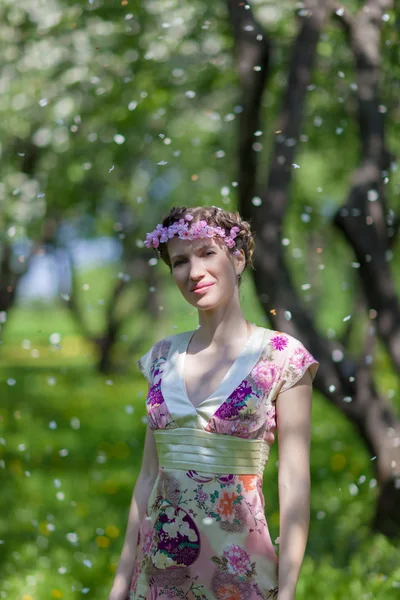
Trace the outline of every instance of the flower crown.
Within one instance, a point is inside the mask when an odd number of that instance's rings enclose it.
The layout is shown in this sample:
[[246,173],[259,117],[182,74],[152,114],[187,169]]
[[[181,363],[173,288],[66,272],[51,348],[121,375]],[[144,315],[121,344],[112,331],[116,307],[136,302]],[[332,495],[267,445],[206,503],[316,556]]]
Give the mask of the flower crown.
[[[162,224],[158,224],[152,232],[146,234],[144,245],[149,248],[153,247],[157,249],[160,243],[165,243],[170,239],[176,235],[181,239],[188,240],[192,240],[198,238],[204,238],[219,237],[224,238],[226,245],[230,248],[235,246],[235,239],[241,228],[235,226],[230,229],[229,235],[226,235],[225,228],[209,226],[207,221],[203,220],[196,222],[189,227],[189,223],[194,217],[190,214],[186,214],[185,217],[167,227],[163,227]],[[237,249],[233,254],[240,253]]]

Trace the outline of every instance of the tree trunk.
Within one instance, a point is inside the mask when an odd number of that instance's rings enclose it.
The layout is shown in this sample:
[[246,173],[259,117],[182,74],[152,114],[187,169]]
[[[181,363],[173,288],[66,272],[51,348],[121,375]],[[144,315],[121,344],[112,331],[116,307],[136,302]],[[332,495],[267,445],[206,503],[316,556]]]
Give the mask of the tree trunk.
[[[382,172],[390,167],[391,156],[386,147],[384,122],[386,109],[381,106],[379,99],[379,89],[381,54],[380,43],[380,30],[384,9],[390,9],[392,0],[368,0],[355,17],[342,10],[338,20],[343,24],[354,55],[357,79],[358,119],[360,138],[360,164],[353,176],[353,184],[345,204],[335,215],[334,223],[342,232],[354,251],[360,266],[358,270],[368,309],[374,317],[373,334],[377,334],[384,344],[396,371],[400,374],[400,305],[390,267],[391,250],[399,225],[388,215]],[[376,468],[380,491],[373,527],[389,536],[400,531],[400,425],[392,411],[374,393],[367,402],[364,397],[366,417],[365,429],[368,437],[372,439],[377,459]],[[372,387],[368,377],[358,372],[357,376],[360,387]]]
[[[358,361],[354,361],[340,342],[328,339],[318,332],[313,321],[313,312],[301,304],[291,278],[282,249],[282,224],[288,204],[295,152],[303,117],[306,93],[315,61],[317,44],[326,19],[332,7],[328,0],[306,1],[299,22],[299,32],[294,42],[287,86],[276,128],[278,130],[266,184],[258,190],[256,183],[257,165],[252,145],[254,131],[266,129],[260,124],[260,108],[263,85],[266,80],[271,45],[250,10],[245,10],[243,2],[227,0],[234,33],[239,75],[243,92],[243,97],[239,136],[239,209],[244,218],[251,220],[257,239],[254,276],[257,293],[273,327],[279,331],[285,331],[301,340],[321,364],[314,385],[325,397],[344,413],[357,429],[374,461],[380,493],[374,527],[388,536],[400,535],[400,511],[396,510],[400,503],[400,424],[391,407],[375,388],[368,358],[375,330],[372,326],[368,330],[363,353]],[[375,295],[380,293],[390,277],[385,262],[384,279],[380,280],[375,264],[368,270],[368,277],[375,277]],[[371,245],[377,241],[377,235],[363,238],[361,252],[375,255]],[[392,315],[397,319],[397,300],[393,300],[393,286],[389,286]],[[380,240],[387,239],[387,231],[381,215]],[[344,358],[339,362],[332,362],[334,350],[340,350]],[[256,193],[261,199],[261,204],[255,207],[251,201]],[[346,237],[351,244],[355,243],[351,235]],[[362,123],[370,117],[365,112]],[[261,66],[261,71],[253,69],[257,65]],[[391,334],[386,328],[386,336]],[[370,297],[367,293],[368,307]]]

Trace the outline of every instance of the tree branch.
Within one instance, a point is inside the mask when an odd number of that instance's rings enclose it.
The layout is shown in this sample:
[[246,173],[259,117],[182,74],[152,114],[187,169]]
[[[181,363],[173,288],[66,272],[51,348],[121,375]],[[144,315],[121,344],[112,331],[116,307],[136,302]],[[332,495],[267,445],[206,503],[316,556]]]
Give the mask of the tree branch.
[[345,18],[345,30],[354,53],[357,77],[358,118],[361,144],[360,166],[356,170],[353,176],[353,183],[346,202],[335,215],[334,223],[343,234],[353,248],[360,266],[359,273],[364,292],[368,303],[368,307],[377,311],[376,328],[390,355],[395,368],[400,374],[400,305],[390,265],[390,252],[394,239],[394,229],[398,229],[398,224],[390,222],[385,197],[385,188],[382,178],[382,170],[388,169],[391,157],[385,146],[384,122],[386,109],[381,105],[379,97],[380,65],[380,33],[383,11],[391,7],[392,0],[368,0],[353,19]]
[[243,91],[241,101],[243,109],[240,115],[239,128],[239,191],[246,198],[253,196],[257,167],[257,155],[252,147],[255,140],[254,135],[260,128],[260,114],[262,98],[265,85],[269,75],[270,62],[272,45],[265,32],[255,18],[251,8],[245,9],[246,3],[240,0],[228,0],[228,9],[234,35],[235,49],[240,84]]
[[[391,407],[375,388],[369,361],[364,355],[357,363],[339,342],[326,339],[315,329],[312,310],[307,311],[300,301],[284,258],[281,240],[281,229],[288,202],[293,167],[292,163],[303,117],[306,93],[315,60],[317,43],[325,20],[332,8],[330,0],[320,1],[312,5],[307,1],[299,19],[299,33],[294,43],[286,91],[276,129],[282,131],[276,139],[267,183],[259,195],[263,201],[256,208],[252,202],[252,194],[255,187],[255,169],[245,173],[250,160],[246,157],[242,145],[239,157],[240,167],[239,209],[244,218],[251,220],[257,239],[257,250],[255,254],[255,284],[259,298],[276,331],[285,331],[301,340],[319,360],[320,365],[314,386],[350,419],[360,434],[372,456],[377,456],[376,467],[381,496],[378,504],[387,510],[382,519],[375,521],[376,528],[391,537],[400,533],[400,519],[395,509],[400,494],[396,481],[400,470],[399,449],[396,445],[396,440],[400,439],[400,423],[396,418]],[[370,138],[363,151],[372,163],[383,157]],[[240,140],[250,140],[252,130],[243,131],[251,120],[249,115],[242,114]],[[253,104],[245,104],[245,110],[258,115],[260,90],[257,95],[250,93]],[[255,74],[249,70],[241,80],[253,90],[257,89],[254,82]],[[376,122],[372,128],[374,133],[384,131]],[[342,356],[342,360],[336,361],[331,360],[335,354]],[[353,27],[353,20],[348,18],[345,25]],[[252,154],[251,144],[247,142],[247,153]],[[371,344],[369,339],[364,349],[368,352]],[[381,226],[380,235],[388,232]],[[362,84],[362,91],[368,82],[367,78]],[[364,115],[367,121],[371,116],[369,112]],[[235,28],[236,36],[240,28]]]

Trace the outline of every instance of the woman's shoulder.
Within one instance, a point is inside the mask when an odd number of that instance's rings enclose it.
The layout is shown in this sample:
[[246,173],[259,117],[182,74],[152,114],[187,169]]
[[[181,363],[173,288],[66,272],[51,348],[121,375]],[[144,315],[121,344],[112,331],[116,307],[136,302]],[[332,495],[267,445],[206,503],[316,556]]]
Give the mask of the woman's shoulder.
[[297,338],[289,333],[277,330],[274,330],[263,327],[265,331],[266,335],[266,341],[276,347],[280,349],[292,347],[301,344],[301,341]]
[[267,327],[262,327],[264,330],[264,339],[266,346],[267,346],[274,350],[282,351],[289,348],[298,341],[295,337],[284,331],[280,331],[276,329],[270,329]]
[[265,352],[267,352],[271,359],[277,362],[281,362],[291,360],[295,357],[297,361],[301,357],[308,362],[317,362],[311,354],[306,345],[298,338],[286,332],[268,329],[267,332],[265,344]]
[[172,344],[176,344],[180,342],[184,338],[189,335],[193,333],[193,331],[182,331],[184,332],[179,332],[166,336],[155,342],[152,348],[153,352],[156,354],[164,352],[170,348]]
[[268,356],[271,362],[275,363],[281,375],[282,380],[286,381],[282,389],[283,390],[288,388],[300,379],[307,369],[310,369],[310,373],[313,381],[319,367],[319,362],[310,352],[306,344],[296,337],[288,333],[274,330],[269,330],[270,334],[267,342],[268,348]]
[[135,361],[141,371],[150,383],[153,383],[154,375],[161,371],[163,367],[161,366],[167,361],[170,354],[172,344],[179,344],[183,337],[188,335],[192,332],[187,331],[173,334],[164,337],[154,342],[152,346],[141,356]]

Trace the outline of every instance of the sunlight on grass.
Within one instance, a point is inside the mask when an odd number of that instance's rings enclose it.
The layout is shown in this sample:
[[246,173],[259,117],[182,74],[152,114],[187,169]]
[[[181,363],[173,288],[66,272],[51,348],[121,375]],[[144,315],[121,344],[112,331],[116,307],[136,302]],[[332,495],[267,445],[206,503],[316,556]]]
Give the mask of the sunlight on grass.
[[[12,315],[0,350],[2,363],[0,370],[0,466],[2,473],[1,506],[8,508],[0,512],[0,598],[11,600],[75,599],[86,595],[99,600],[107,597],[122,548],[132,491],[141,465],[146,420],[144,404],[147,384],[134,363],[140,352],[128,359],[126,371],[105,375],[99,374],[95,367],[97,357],[93,346],[79,335],[65,310],[55,308],[48,320],[30,310]],[[349,592],[358,599],[396,599],[400,586],[400,550],[382,536],[370,534],[369,525],[375,506],[377,490],[371,458],[353,428],[335,408],[314,391],[311,460],[312,490],[310,535],[296,598],[303,600],[320,597],[329,600],[347,599]],[[272,540],[279,535],[277,483],[277,447],[275,443],[264,476],[266,512]],[[182,324],[182,312],[178,318],[179,304],[169,309],[166,322]],[[184,329],[195,326],[194,316],[186,308]],[[59,348],[48,339],[55,331],[61,334]],[[269,327],[257,312],[252,321]],[[244,300],[251,308],[255,300],[248,292]],[[151,344],[162,337],[154,333],[148,335]],[[31,340],[29,348],[23,345],[23,340]],[[382,356],[382,365],[388,369]]]

